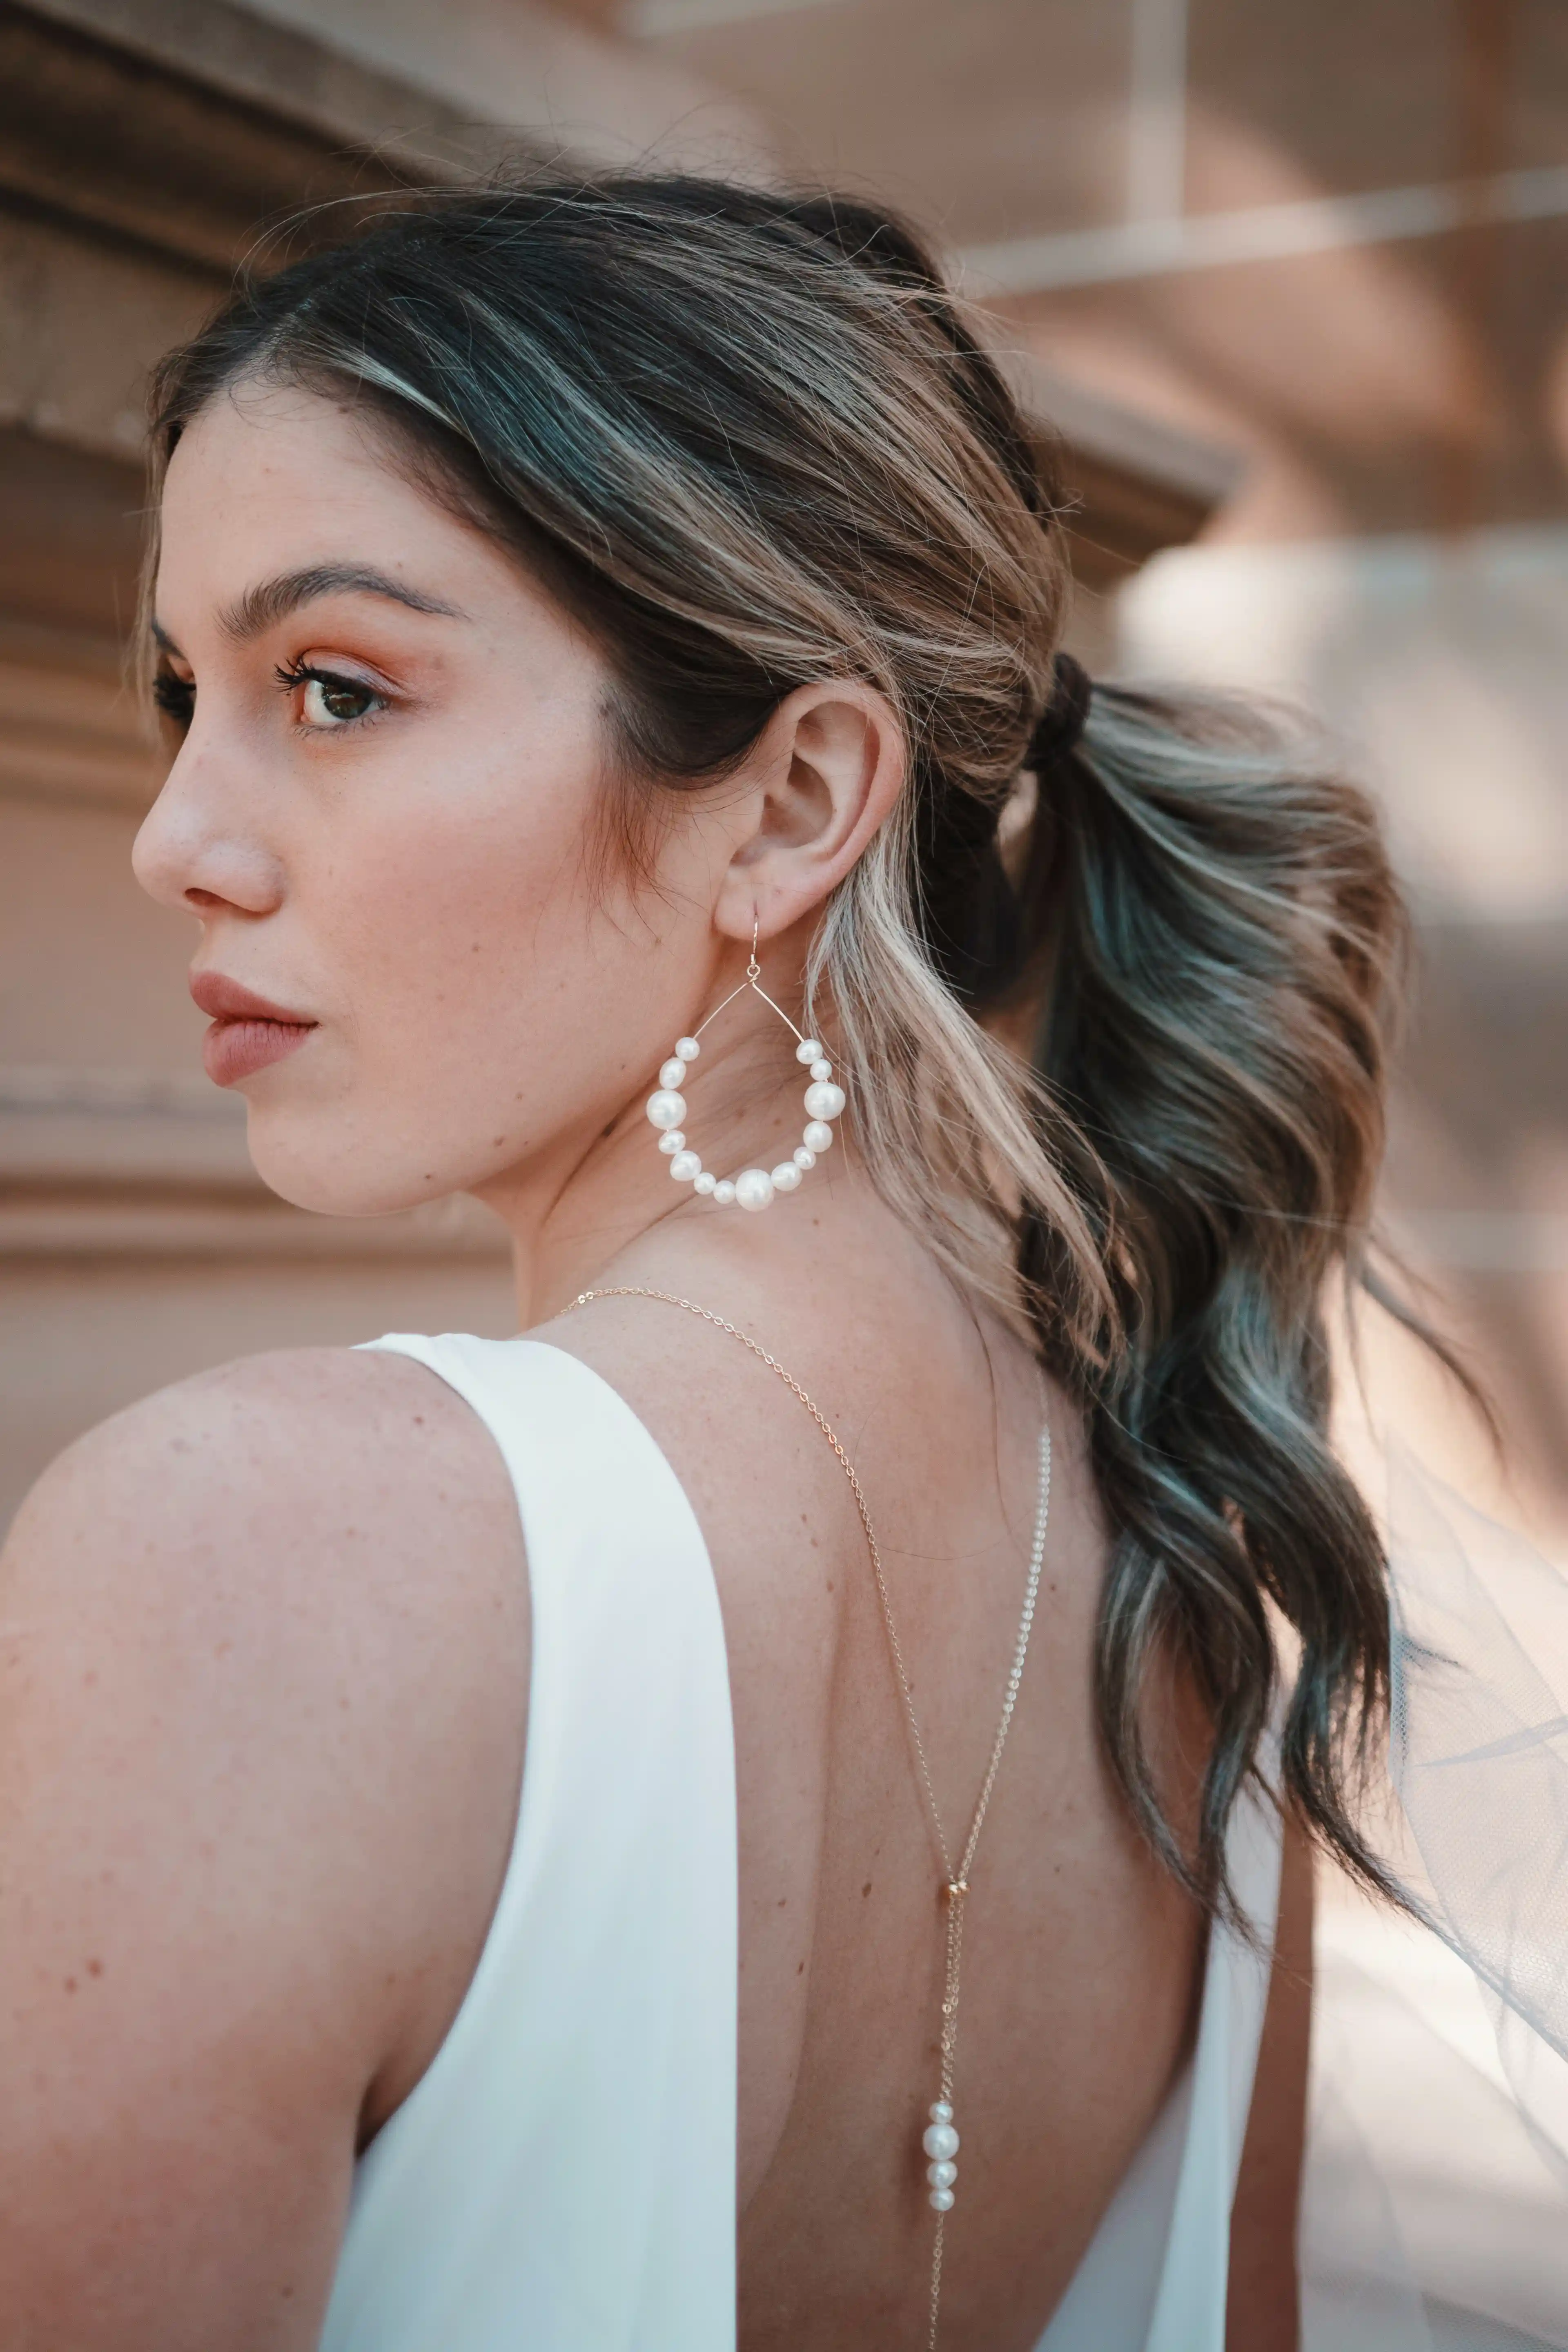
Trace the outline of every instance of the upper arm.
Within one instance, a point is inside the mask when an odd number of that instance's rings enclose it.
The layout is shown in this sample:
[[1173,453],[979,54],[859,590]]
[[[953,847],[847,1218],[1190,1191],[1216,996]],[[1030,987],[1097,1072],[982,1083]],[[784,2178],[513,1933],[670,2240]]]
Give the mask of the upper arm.
[[1226,2336],[1227,2352],[1296,2352],[1299,2342],[1298,2220],[1305,2143],[1312,1990],[1313,1850],[1299,1823],[1286,1820],[1274,1958],[1232,2220]]
[[[241,1367],[153,1401],[71,1451],[26,1507],[0,1563],[0,2280],[9,2347],[211,2352],[314,2345],[345,2210],[360,2116],[379,2077],[395,2066],[462,1958],[426,1924],[455,1909],[481,1933],[513,1789],[484,1654],[498,1647],[493,1624],[467,1644],[443,1622],[427,1553],[449,1528],[439,1488],[485,1486],[492,1468],[415,1366],[360,1367],[323,1354]],[[441,1763],[466,1797],[494,1782],[501,1815],[468,1844]],[[460,1617],[483,1590],[465,1558],[454,1601]],[[437,1753],[413,1759],[403,1727],[425,1721]]]

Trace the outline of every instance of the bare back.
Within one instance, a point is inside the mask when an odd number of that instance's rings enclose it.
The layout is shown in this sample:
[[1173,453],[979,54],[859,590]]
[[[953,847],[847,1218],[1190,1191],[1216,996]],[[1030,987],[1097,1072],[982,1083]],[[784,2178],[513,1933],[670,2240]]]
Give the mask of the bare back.
[[[773,1285],[732,1265],[624,1275],[694,1298],[722,1279],[721,1310],[764,1341],[821,1406],[858,1469],[878,1528],[943,1819],[966,1824],[986,1763],[1024,1591],[1042,1410],[1051,1419],[1057,1464],[1040,1610],[1010,1743],[973,1879],[966,1932],[962,2067],[965,2145],[963,2226],[950,2234],[943,2340],[989,2348],[1033,2346],[1169,2088],[1189,2044],[1203,1925],[1137,1837],[1100,1759],[1091,1706],[1091,1647],[1106,1538],[1074,1414],[1000,1323],[980,1318],[894,1228],[840,1285],[826,1263]],[[842,1471],[811,1420],[772,1373],[725,1336],[666,1304],[624,1298],[595,1305],[546,1333],[609,1378],[660,1442],[696,1506],[720,1581],[734,1699],[741,1837],[741,2056],[739,2146],[742,2341],[748,2352],[915,2338],[926,2294],[931,2216],[912,2189],[910,2159],[933,2088],[941,1990],[940,1874],[859,1523]],[[1166,1763],[1176,1806],[1191,1803],[1170,1742]]]

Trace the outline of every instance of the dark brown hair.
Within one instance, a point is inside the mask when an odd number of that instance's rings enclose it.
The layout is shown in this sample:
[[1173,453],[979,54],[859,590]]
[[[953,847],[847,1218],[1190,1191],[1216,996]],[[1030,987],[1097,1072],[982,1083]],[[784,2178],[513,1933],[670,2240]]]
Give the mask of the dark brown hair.
[[[1377,1881],[1352,1803],[1357,1744],[1387,1696],[1384,1559],[1366,1507],[1330,1448],[1326,1303],[1336,1280],[1364,1281],[1367,1221],[1382,1146],[1386,1032],[1402,914],[1372,807],[1287,727],[1221,699],[1097,688],[1078,749],[1043,775],[1030,841],[1005,874],[996,839],[1049,694],[1069,587],[1060,504],[1000,373],[916,237],[875,208],[674,176],[499,187],[399,204],[352,242],[243,284],[215,322],[161,369],[153,418],[162,458],[205,404],[241,376],[357,388],[441,492],[468,501],[593,628],[615,675],[621,769],[641,802],[723,775],[795,684],[847,675],[880,688],[903,726],[910,772],[901,806],[823,913],[806,984],[837,1025],[861,1149],[887,1195],[963,1277],[1028,1314],[1043,1357],[1082,1403],[1114,1544],[1099,1623],[1098,1696],[1106,1745],[1135,1812],[1171,1867],[1206,1900],[1226,1900],[1223,1835],[1238,1787],[1258,1763],[1281,1669],[1270,1610],[1294,1629],[1279,1776],[1287,1800],[1349,1865]],[[1196,1855],[1184,1853],[1162,1812],[1142,1734],[1148,1676],[1173,1651],[1194,1672],[1215,1723]],[[1043,999],[1036,1068],[997,1042],[991,1013]]]

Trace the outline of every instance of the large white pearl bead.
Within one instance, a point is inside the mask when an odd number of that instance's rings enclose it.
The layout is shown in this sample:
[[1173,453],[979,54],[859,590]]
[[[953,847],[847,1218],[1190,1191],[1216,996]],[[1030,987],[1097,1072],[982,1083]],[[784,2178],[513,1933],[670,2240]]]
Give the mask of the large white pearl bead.
[[957,2166],[950,2160],[939,2160],[927,2166],[927,2179],[933,2188],[952,2188],[957,2178]]
[[830,1060],[820,1059],[810,1065],[810,1075],[814,1081],[824,1082],[833,1079],[833,1066]]
[[813,1038],[801,1040],[796,1049],[796,1060],[803,1064],[810,1064],[822,1056],[823,1050],[819,1042]]
[[748,1211],[756,1212],[764,1209],[772,1202],[773,1195],[773,1182],[768,1172],[761,1169],[751,1168],[742,1171],[734,1181],[734,1197],[737,1204]]
[[928,2200],[932,2210],[940,2213],[944,2213],[952,2210],[955,2202],[954,2194],[951,2188],[931,2189]]
[[683,1061],[673,1057],[664,1063],[659,1073],[659,1087],[664,1089],[679,1090],[686,1077],[686,1066]]
[[695,1037],[686,1036],[677,1040],[673,1050],[674,1055],[683,1064],[693,1062],[700,1055],[700,1048],[699,1041]]
[[696,1175],[693,1181],[693,1190],[700,1194],[706,1195],[713,1193],[716,1190],[717,1181],[711,1172],[704,1171]]
[[922,2137],[922,2147],[927,2157],[931,2159],[951,2160],[959,2152],[960,2139],[956,2129],[949,2123],[936,2123],[928,2127]]
[[713,1198],[718,1205],[729,1205],[734,1203],[736,1197],[735,1184],[729,1180],[721,1180],[715,1185]]
[[772,1170],[771,1180],[774,1192],[789,1192],[797,1190],[802,1181],[802,1172],[792,1159],[779,1165]]
[[687,1108],[684,1098],[678,1091],[661,1088],[650,1097],[646,1107],[646,1116],[656,1128],[667,1130],[679,1128],[683,1122]]
[[672,1129],[660,1135],[658,1148],[662,1153],[672,1156],[685,1148],[685,1139],[683,1131],[679,1129]]
[[831,1081],[814,1082],[805,1091],[803,1104],[813,1119],[830,1120],[840,1116],[846,1106],[846,1096],[843,1089]]
[[816,1163],[816,1154],[804,1145],[796,1148],[793,1154],[793,1159],[795,1165],[802,1172],[808,1172]]
[[703,1171],[700,1156],[693,1151],[682,1150],[671,1159],[669,1171],[671,1178],[678,1181],[686,1182],[693,1181]]
[[824,1121],[814,1119],[803,1129],[803,1145],[818,1157],[831,1147],[835,1139],[833,1129]]

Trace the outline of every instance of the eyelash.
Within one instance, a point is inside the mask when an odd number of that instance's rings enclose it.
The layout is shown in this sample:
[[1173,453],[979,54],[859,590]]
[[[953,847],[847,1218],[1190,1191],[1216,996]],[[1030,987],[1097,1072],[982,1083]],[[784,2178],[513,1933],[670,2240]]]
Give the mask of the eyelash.
[[279,688],[289,693],[305,685],[315,683],[325,688],[367,698],[373,707],[350,718],[334,719],[329,728],[308,728],[312,732],[342,731],[379,716],[387,707],[387,698],[361,679],[307,664],[278,665],[273,673]]
[[171,671],[162,670],[155,675],[152,689],[153,703],[162,713],[181,727],[188,727],[194,712],[195,685],[180,678]]
[[[386,698],[363,681],[305,663],[276,667],[274,676],[279,688],[289,693],[309,683],[368,698],[374,707],[353,718],[337,719],[331,727],[309,729],[309,732],[339,731],[378,716],[387,707]],[[195,685],[165,669],[155,674],[151,693],[156,708],[180,728],[188,728],[194,716]]]

